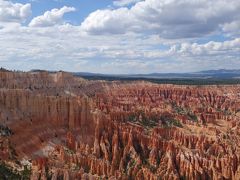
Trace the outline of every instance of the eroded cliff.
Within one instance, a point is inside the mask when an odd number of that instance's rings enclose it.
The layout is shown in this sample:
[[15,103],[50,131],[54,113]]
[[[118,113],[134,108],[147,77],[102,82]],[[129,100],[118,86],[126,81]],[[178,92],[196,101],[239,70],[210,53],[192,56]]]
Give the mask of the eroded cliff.
[[[62,72],[55,73],[39,72],[32,73],[0,72],[0,122],[5,132],[7,127],[11,130],[11,134],[1,134],[1,151],[2,161],[15,164],[19,161],[20,165],[26,163],[31,167],[31,179],[139,179],[240,179],[240,86],[192,86],[160,85],[144,82],[133,82],[129,83],[96,81],[87,81]],[[14,154],[10,149],[14,149]]]

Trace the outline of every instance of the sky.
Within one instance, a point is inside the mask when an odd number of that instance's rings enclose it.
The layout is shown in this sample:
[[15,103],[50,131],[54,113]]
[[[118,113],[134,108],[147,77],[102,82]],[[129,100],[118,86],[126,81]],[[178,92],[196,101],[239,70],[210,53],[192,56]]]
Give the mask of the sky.
[[59,70],[78,72],[89,72],[111,74],[120,74],[182,72],[193,72],[212,69],[240,69],[240,0],[0,0],[0,66],[12,70],[19,70],[28,71],[32,69]]

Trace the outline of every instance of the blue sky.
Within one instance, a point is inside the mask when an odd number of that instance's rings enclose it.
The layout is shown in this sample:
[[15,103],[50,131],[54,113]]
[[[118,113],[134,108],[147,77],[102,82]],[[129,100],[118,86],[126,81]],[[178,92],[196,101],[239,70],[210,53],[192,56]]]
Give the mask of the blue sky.
[[64,6],[74,7],[78,10],[74,13],[65,14],[65,20],[67,21],[71,21],[71,23],[78,24],[82,22],[90,13],[98,9],[103,9],[109,6],[112,2],[111,0],[103,0],[99,1],[95,0],[86,0],[88,1],[80,0],[31,0],[33,1],[25,0],[16,0],[11,2],[21,3],[25,4],[26,3],[31,3],[32,7],[32,13],[31,17],[39,16],[40,15],[49,10],[56,8],[61,8]]
[[23,0],[0,0],[0,66],[10,69],[25,70],[38,69],[95,72],[102,73],[141,73],[164,72],[190,72],[211,69],[240,69],[240,0],[188,0],[118,0],[114,1],[106,0]]

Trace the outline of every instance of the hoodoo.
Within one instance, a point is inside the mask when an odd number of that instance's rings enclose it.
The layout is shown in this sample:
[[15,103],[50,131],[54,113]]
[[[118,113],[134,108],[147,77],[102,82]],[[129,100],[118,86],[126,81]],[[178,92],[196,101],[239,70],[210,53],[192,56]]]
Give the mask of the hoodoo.
[[89,81],[64,72],[52,73],[37,71],[28,73],[4,71],[0,71],[0,147],[1,167],[12,169],[21,173],[28,172],[31,179],[137,179],[203,179],[228,179],[239,180],[240,174],[240,85],[201,86],[171,85],[162,85],[146,82],[135,81],[126,83],[125,82]]

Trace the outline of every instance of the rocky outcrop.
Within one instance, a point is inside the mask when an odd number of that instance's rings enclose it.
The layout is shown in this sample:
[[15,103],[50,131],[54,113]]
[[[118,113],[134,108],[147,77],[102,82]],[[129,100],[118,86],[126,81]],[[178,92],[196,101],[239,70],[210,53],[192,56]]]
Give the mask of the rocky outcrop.
[[240,86],[192,86],[160,85],[144,82],[123,83],[117,82],[110,83],[99,81],[88,81],[74,77],[69,74],[61,72],[49,74],[45,72],[24,73],[0,72],[0,122],[11,128],[13,135],[4,139],[4,150],[0,152],[7,152],[7,141],[15,148],[19,158],[31,158],[32,170],[31,179],[140,179],[199,179],[229,179],[238,180],[240,172],[240,97]]

